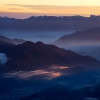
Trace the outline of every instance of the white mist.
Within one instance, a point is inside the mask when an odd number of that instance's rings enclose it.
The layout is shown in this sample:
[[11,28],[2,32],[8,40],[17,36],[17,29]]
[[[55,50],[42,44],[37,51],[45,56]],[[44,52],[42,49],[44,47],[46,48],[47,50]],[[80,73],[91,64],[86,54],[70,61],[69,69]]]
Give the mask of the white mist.
[[7,61],[8,59],[4,53],[0,53],[0,64],[4,65]]

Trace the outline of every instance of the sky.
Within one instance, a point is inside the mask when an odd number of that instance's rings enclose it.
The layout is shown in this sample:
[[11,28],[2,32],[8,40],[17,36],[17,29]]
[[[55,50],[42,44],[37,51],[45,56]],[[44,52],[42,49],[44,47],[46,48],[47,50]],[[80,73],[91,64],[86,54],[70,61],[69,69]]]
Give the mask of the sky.
[[100,9],[100,0],[0,0],[0,16],[5,16],[19,18],[27,18],[27,17],[35,15],[35,16],[46,15],[62,16],[79,15],[88,16],[92,14],[95,15],[99,15]]

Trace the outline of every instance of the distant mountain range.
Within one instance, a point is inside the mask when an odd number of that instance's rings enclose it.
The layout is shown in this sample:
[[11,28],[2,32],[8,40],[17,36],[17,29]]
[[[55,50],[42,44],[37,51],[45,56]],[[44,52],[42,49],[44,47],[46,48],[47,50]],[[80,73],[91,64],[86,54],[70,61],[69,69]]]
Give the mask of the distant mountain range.
[[76,16],[63,16],[59,17],[53,16],[32,16],[26,19],[18,19],[6,17],[0,17],[0,30],[4,29],[5,31],[5,29],[16,30],[35,30],[33,31],[37,30],[35,31],[50,30],[69,30],[67,29],[73,30],[77,30],[86,29],[94,27],[100,27],[100,16],[91,15],[90,17]]
[[91,28],[87,30],[77,31],[74,33],[69,35],[65,35],[61,37],[56,41],[54,43],[55,45],[63,47],[71,46],[75,46],[73,45],[77,46],[82,45],[80,46],[85,45],[93,45],[98,44],[96,45],[100,44],[100,27],[96,27],[98,28]]
[[4,41],[10,43],[16,44],[20,44],[25,42],[25,40],[14,38],[15,39],[11,39],[7,37],[0,35],[0,41]]
[[5,53],[8,58],[8,60],[6,64],[4,65],[0,65],[4,67],[0,67],[3,68],[8,71],[12,71],[17,70],[19,71],[24,70],[29,70],[38,69],[47,68],[47,66],[56,65],[61,65],[65,66],[66,65],[71,67],[84,68],[85,65],[85,68],[91,66],[91,69],[93,65],[95,67],[99,65],[100,65],[100,62],[94,58],[89,56],[83,56],[74,52],[69,50],[65,50],[61,48],[56,47],[58,46],[51,45],[47,45],[41,42],[37,42],[35,43],[28,41],[24,43],[23,44],[15,45],[10,43],[4,42],[0,42],[0,51],[1,53]]

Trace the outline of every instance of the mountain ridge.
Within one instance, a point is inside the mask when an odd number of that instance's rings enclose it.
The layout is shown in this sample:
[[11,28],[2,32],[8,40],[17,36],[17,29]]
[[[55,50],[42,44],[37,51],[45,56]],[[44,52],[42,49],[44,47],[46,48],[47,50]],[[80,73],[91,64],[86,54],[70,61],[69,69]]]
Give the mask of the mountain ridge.
[[100,27],[96,27],[98,28],[91,28],[86,30],[78,31],[74,32],[74,33],[69,35],[65,35],[61,37],[53,43],[58,46],[61,45],[67,45],[65,46],[70,45],[75,45],[73,44],[80,45],[78,44],[82,45],[86,44],[85,45],[89,44],[93,45],[91,44],[100,44]]
[[[61,65],[65,65],[70,66],[76,67],[75,66],[79,67],[79,65],[81,69],[82,66],[95,66],[99,65],[100,62],[96,59],[92,57],[88,56],[83,56],[72,51],[63,49],[53,45],[48,45],[41,42],[37,42],[35,43],[28,41],[22,44],[14,45],[10,44],[9,46],[9,43],[4,46],[2,46],[1,42],[0,45],[0,51],[1,53],[5,53],[9,60],[8,59],[7,63],[2,67],[8,70],[31,70],[39,68],[37,67],[38,65],[40,66],[44,65],[43,66]],[[40,69],[42,68],[41,66]]]
[[15,39],[11,39],[5,36],[1,35],[0,36],[0,41],[4,41],[9,43],[18,44],[24,43],[26,40],[14,38]]
[[79,15],[77,16],[59,16],[61,17],[53,16],[32,16],[26,19],[18,19],[6,17],[0,17],[0,29],[3,30],[1,29],[20,30],[36,30],[40,31],[47,30],[76,30],[87,29],[93,27],[100,27],[100,16],[91,15],[90,17],[79,16]]

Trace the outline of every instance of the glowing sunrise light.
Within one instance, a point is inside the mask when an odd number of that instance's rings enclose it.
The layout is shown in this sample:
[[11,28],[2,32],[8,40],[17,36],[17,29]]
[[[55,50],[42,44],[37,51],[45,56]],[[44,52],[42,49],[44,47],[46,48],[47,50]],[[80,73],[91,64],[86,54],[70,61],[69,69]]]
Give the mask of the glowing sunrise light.
[[[52,0],[54,1],[48,0],[16,0],[18,1],[12,0],[2,0],[0,3],[0,15],[3,16],[8,16],[13,17],[13,16],[17,18],[25,18],[30,16],[33,15],[39,16],[40,15],[52,15],[56,16],[77,15],[81,15],[88,16],[92,14],[97,15],[99,15],[100,13],[99,14],[100,8],[100,0]],[[17,16],[14,16],[15,15]]]
[[54,65],[50,68],[53,69],[68,69],[70,67],[66,66],[58,66]]

